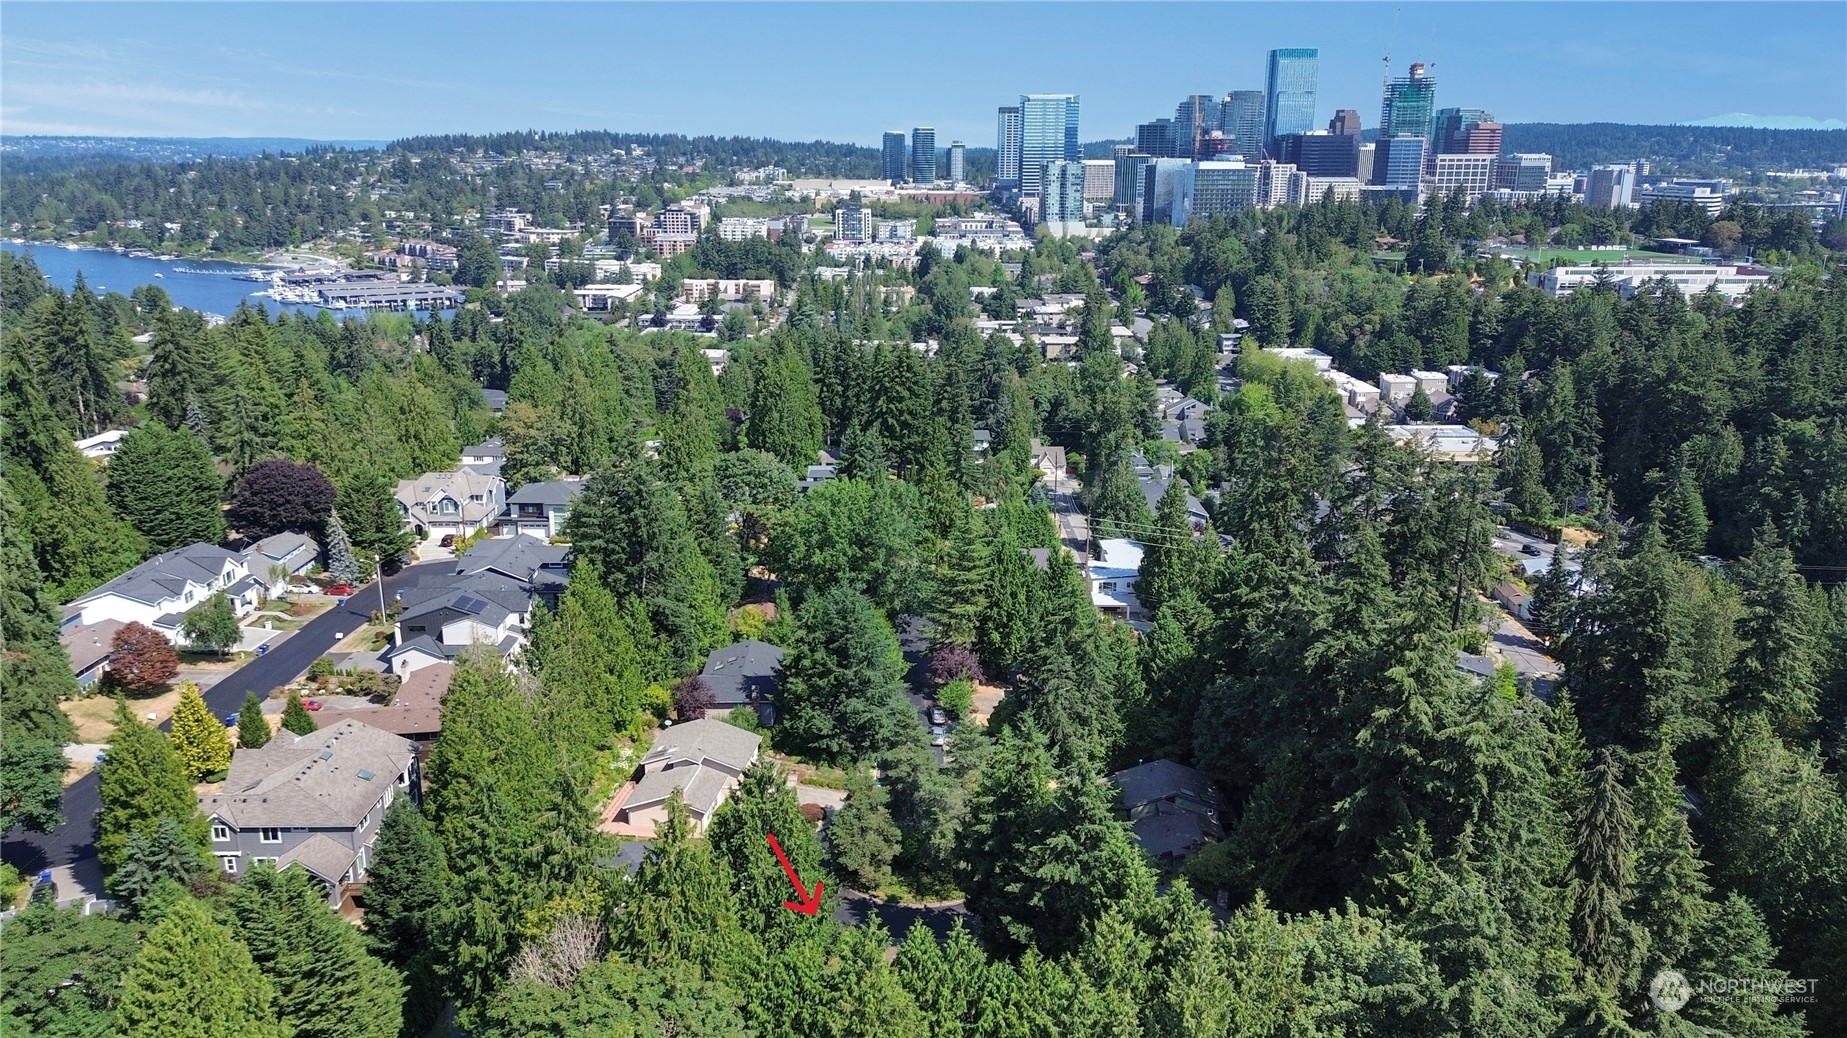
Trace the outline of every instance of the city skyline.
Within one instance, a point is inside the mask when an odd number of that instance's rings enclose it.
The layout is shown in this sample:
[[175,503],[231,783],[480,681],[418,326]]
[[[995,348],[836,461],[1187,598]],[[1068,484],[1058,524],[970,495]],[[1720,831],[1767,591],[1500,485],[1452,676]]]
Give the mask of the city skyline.
[[[1684,3],[1597,6],[1601,43],[1584,38],[1577,18],[1536,18],[1530,5],[1472,5],[1465,20],[1451,4],[1235,4],[1176,7],[1193,28],[1162,43],[1161,55],[1125,55],[1111,36],[1085,27],[1108,22],[1110,5],[1087,5],[1094,19],[1044,19],[1044,5],[937,6],[885,4],[854,7],[852,18],[824,17],[841,6],[708,4],[701,8],[712,31],[686,47],[640,47],[624,53],[620,71],[539,40],[668,35],[683,29],[683,8],[647,5],[462,4],[433,21],[426,5],[368,5],[337,21],[309,5],[71,5],[8,3],[7,33],[0,40],[0,133],[155,136],[292,136],[329,139],[389,139],[426,133],[588,129],[836,140],[877,147],[882,130],[934,125],[939,140],[964,139],[981,148],[994,136],[994,110],[1027,92],[1071,93],[1084,97],[1084,140],[1122,139],[1188,95],[1264,89],[1268,50],[1299,47],[1319,50],[1316,126],[1342,107],[1377,112],[1383,55],[1390,49],[1393,75],[1422,60],[1442,79],[1444,102],[1493,109],[1504,122],[1694,122],[1737,112],[1755,113],[1762,125],[1793,118],[1847,125],[1847,62],[1836,33],[1814,32],[1818,4],[1699,4],[1697,19],[1672,16]],[[844,45],[867,36],[928,40],[950,9],[977,14],[969,29],[1007,39],[1034,25],[1046,43],[927,82],[891,76],[888,64]],[[352,43],[356,28],[381,40],[415,41],[407,56],[389,59]],[[880,110],[843,102],[872,80],[878,83]],[[730,102],[740,91],[780,102],[756,112]],[[1743,39],[1710,28],[1749,16],[1754,32]],[[507,47],[504,20],[515,11],[525,45]],[[98,21],[112,25],[107,42],[96,42]],[[1555,90],[1562,83],[1594,83],[1598,89]],[[809,53],[816,62],[768,58]]]

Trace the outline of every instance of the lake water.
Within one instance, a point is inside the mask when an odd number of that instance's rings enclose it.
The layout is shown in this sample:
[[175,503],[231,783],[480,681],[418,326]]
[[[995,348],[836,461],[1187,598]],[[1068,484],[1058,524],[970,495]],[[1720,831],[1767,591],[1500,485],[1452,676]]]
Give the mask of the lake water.
[[[185,259],[163,260],[150,257],[133,257],[106,251],[83,249],[67,249],[53,245],[0,242],[0,249],[29,256],[47,277],[48,284],[70,291],[80,270],[92,291],[131,294],[137,287],[150,284],[160,286],[177,306],[227,317],[244,301],[264,307],[272,316],[283,310],[315,314],[323,308],[307,304],[290,304],[252,295],[269,287],[266,283],[236,279],[233,275],[251,269],[252,265]],[[364,310],[335,310],[335,317],[363,316]]]

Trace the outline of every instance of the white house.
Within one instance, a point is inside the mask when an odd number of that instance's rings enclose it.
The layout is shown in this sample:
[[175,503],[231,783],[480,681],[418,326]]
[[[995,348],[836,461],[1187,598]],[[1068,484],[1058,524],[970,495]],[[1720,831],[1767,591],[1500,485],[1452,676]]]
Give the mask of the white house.
[[74,441],[75,445],[86,459],[105,461],[120,449],[120,444],[127,434],[127,430],[111,429],[86,438]]
[[66,628],[108,620],[144,623],[175,641],[185,613],[220,592],[224,594],[239,617],[252,613],[264,599],[264,581],[251,576],[246,556],[215,546],[198,543],[149,559],[64,606],[62,625]]
[[1100,612],[1135,625],[1145,625],[1149,618],[1135,594],[1145,547],[1138,542],[1123,537],[1098,540],[1100,557],[1091,561],[1087,569],[1092,603]]

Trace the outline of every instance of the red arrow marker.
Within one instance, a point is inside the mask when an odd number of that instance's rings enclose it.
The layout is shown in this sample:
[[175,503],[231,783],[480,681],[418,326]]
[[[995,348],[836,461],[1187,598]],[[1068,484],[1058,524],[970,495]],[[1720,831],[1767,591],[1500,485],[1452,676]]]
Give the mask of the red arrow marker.
[[823,887],[823,882],[817,881],[811,894],[804,887],[773,833],[766,835],[768,842],[798,894],[800,901],[784,901],[784,907],[793,911],[813,916],[818,910]]

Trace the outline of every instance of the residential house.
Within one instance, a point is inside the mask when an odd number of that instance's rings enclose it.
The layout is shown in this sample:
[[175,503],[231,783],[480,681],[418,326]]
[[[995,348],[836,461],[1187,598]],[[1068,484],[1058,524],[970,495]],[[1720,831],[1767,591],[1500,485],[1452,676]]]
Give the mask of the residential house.
[[[1149,464],[1143,456],[1136,454],[1132,459],[1139,484],[1150,512],[1158,512],[1159,504],[1167,489],[1176,477],[1172,466]],[[1184,492],[1189,521],[1197,531],[1202,530],[1210,518],[1203,503],[1188,490]]]
[[783,660],[783,649],[761,641],[748,639],[711,651],[700,674],[713,696],[715,714],[723,714],[740,707],[753,707],[766,723],[773,721],[774,704],[778,688],[778,676]]
[[106,462],[119,448],[128,431],[121,429],[111,429],[86,438],[74,441],[75,445],[86,459]]
[[838,468],[835,463],[809,465],[805,468],[804,473],[798,481],[798,492],[804,493],[823,483],[836,478],[838,474]]
[[1494,601],[1519,620],[1526,621],[1532,618],[1529,594],[1517,585],[1510,582],[1500,582],[1491,593]]
[[1145,627],[1151,618],[1143,608],[1135,593],[1144,552],[1143,544],[1124,538],[1108,538],[1095,541],[1099,556],[1086,567],[1092,604],[1101,612],[1139,627]]
[[507,497],[505,509],[500,515],[496,533],[502,537],[518,533],[547,540],[561,534],[572,503],[584,490],[584,479],[564,479],[524,485]]
[[251,576],[245,556],[220,547],[198,543],[151,558],[64,606],[62,627],[87,625],[110,619],[147,624],[175,641],[180,640],[179,629],[185,613],[216,594],[223,593],[240,618],[256,610],[263,598],[263,581]]
[[308,572],[320,558],[321,548],[316,539],[295,531],[276,534],[250,545],[242,553],[250,576],[263,582],[266,596],[279,595],[291,579]]
[[392,648],[380,656],[395,674],[404,678],[424,667],[452,660],[462,650],[477,643],[492,646],[502,657],[509,657],[526,643],[533,597],[529,586],[489,574],[457,579],[445,586],[419,587],[400,593],[402,608],[396,622]]
[[467,446],[461,450],[460,466],[482,475],[499,477],[504,464],[506,455],[503,442],[498,438],[491,438],[481,443]]
[[388,705],[344,708],[327,707],[312,715],[318,728],[328,729],[350,720],[411,740],[417,747],[420,757],[426,757],[429,749],[440,735],[442,703],[456,672],[453,664],[445,662],[419,668],[404,679]]
[[1068,467],[1064,446],[1043,444],[1039,439],[1035,438],[1030,441],[1033,466],[1046,476],[1055,476],[1065,473]]
[[1136,841],[1154,860],[1176,863],[1208,842],[1222,839],[1225,833],[1220,816],[1221,798],[1213,783],[1201,772],[1164,758],[1115,773],[1107,780],[1121,791],[1123,805],[1129,817]]
[[79,686],[87,688],[99,680],[109,667],[115,633],[127,625],[125,621],[106,619],[95,623],[69,627],[61,632],[60,638],[71,660],[72,670]]
[[642,775],[622,807],[620,820],[633,825],[659,824],[666,819],[668,799],[675,790],[680,791],[687,812],[697,831],[703,831],[715,812],[738,784],[741,774],[758,760],[762,738],[719,719],[700,719],[662,729],[641,763]]
[[297,736],[282,730],[265,747],[236,749],[222,792],[198,797],[200,810],[209,819],[212,850],[224,872],[236,875],[264,862],[283,868],[300,866],[324,884],[330,905],[342,903],[346,885],[364,881],[370,861],[370,852],[387,809],[399,794],[419,798],[420,778],[416,748],[410,740],[349,719],[309,735]]
[[419,584],[398,592],[399,609],[392,647],[379,657],[390,672],[406,678],[426,667],[451,661],[462,650],[473,644],[491,644],[502,657],[509,657],[525,644],[533,609],[540,604],[553,609],[568,584],[568,547],[549,544],[532,537],[505,537],[482,540],[460,555],[446,572],[423,575]]
[[450,534],[459,539],[478,533],[503,511],[505,503],[505,483],[498,475],[483,475],[466,467],[452,472],[432,472],[398,483],[395,495],[405,518],[419,537]]

